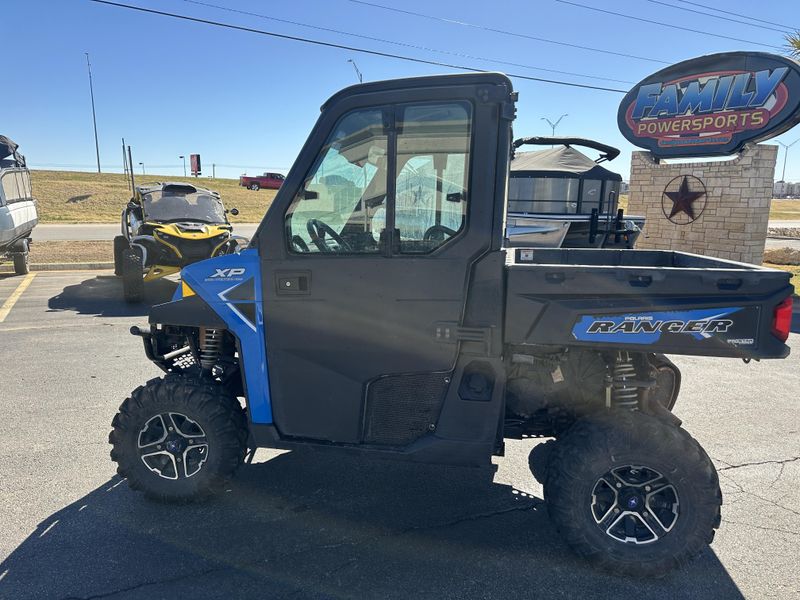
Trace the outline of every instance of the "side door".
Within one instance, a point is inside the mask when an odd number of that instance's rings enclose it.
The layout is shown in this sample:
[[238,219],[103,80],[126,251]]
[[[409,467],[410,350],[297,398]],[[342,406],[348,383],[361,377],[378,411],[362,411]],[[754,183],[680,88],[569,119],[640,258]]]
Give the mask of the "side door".
[[325,106],[319,122],[258,232],[264,303],[264,320],[273,421],[282,435],[336,442],[403,445],[425,433],[435,420],[451,379],[459,348],[441,332],[463,321],[472,263],[491,249],[499,114],[497,93],[487,102],[486,88],[498,86],[497,79],[473,77],[484,84],[447,85],[347,96]]

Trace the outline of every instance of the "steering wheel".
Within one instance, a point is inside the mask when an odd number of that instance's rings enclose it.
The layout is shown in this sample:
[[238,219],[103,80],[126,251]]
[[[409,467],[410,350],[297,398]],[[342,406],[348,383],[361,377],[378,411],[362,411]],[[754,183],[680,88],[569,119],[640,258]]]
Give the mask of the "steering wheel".
[[423,238],[424,241],[434,241],[443,242],[448,238],[456,235],[457,231],[442,225],[433,225],[425,231]]
[[307,223],[307,230],[313,243],[323,252],[334,252],[326,242],[326,235],[330,236],[330,238],[338,244],[340,251],[352,252],[351,246],[337,233],[327,224],[318,219],[309,219]]
[[310,251],[308,246],[305,242],[300,235],[294,234],[291,239],[292,246],[297,250],[304,253]]

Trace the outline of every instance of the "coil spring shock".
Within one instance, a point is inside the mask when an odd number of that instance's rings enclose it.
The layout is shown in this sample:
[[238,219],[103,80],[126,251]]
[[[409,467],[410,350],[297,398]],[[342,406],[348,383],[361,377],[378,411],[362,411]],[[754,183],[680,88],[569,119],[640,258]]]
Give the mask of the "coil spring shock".
[[215,366],[222,351],[223,339],[222,330],[209,328],[201,328],[200,333],[200,344],[199,351],[201,368],[205,371],[210,371]]
[[637,372],[629,353],[620,351],[617,355],[613,371],[613,378],[610,397],[611,405],[618,408],[629,410],[637,410],[639,402],[639,388],[627,382],[637,380]]

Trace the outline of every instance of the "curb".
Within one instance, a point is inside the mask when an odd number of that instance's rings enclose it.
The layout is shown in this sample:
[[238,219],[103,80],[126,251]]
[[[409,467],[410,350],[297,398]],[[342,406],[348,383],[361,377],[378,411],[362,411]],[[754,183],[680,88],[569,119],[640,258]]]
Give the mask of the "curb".
[[[30,263],[30,271],[56,271],[79,270],[109,270],[114,268],[114,262],[85,262],[81,263]],[[13,267],[7,267],[5,268],[0,268],[0,273],[13,272]]]

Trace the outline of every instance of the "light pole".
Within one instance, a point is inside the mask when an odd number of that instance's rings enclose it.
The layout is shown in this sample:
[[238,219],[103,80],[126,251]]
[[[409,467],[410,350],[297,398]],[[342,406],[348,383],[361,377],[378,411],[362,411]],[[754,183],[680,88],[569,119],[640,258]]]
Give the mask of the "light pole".
[[186,167],[185,156],[182,155],[178,157],[183,160],[183,176],[186,177]]
[[97,164],[97,172],[101,173],[98,136],[96,121],[95,104],[93,92],[93,85],[91,69],[88,52],[85,53],[87,64],[87,68],[90,87],[90,93],[92,110],[93,122]]
[[362,74],[356,64],[354,60],[348,58],[347,62],[351,63],[357,75],[359,82],[359,83],[363,83],[363,78]]
[[551,127],[552,131],[552,136],[555,137],[555,132],[556,128],[563,118],[568,116],[568,114],[563,114],[554,122],[553,122],[549,119],[545,117],[541,117],[541,120],[545,120]]
[[143,162],[139,162],[138,164],[142,167],[142,174],[145,175],[145,166]]
[[787,145],[782,142],[778,141],[779,144],[784,147],[785,151],[784,163],[782,173],[781,181],[785,183],[785,174],[788,154],[788,150],[796,143],[800,142],[800,137],[798,139],[791,143]]

